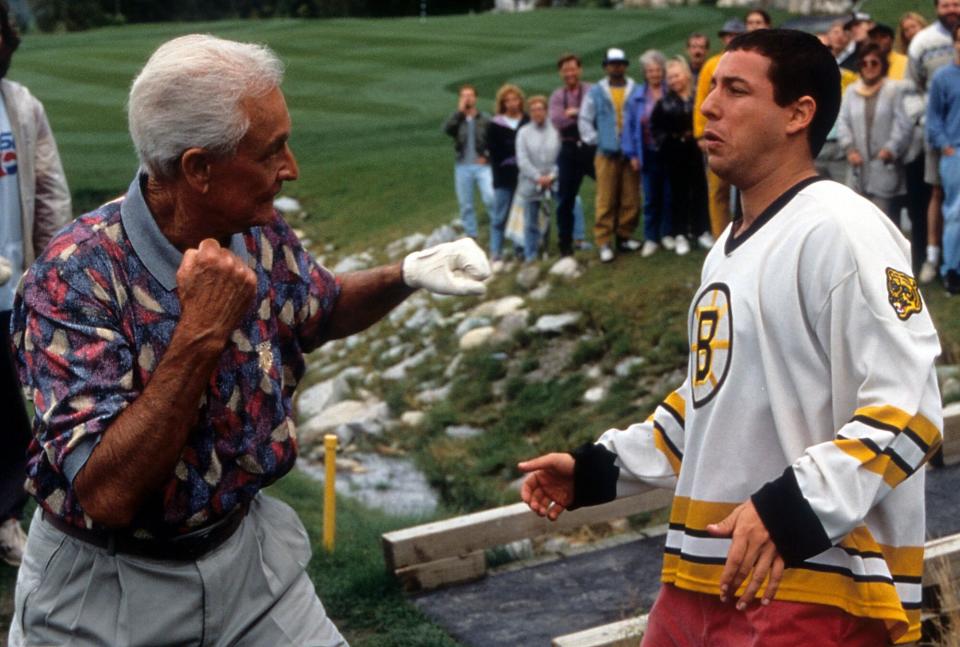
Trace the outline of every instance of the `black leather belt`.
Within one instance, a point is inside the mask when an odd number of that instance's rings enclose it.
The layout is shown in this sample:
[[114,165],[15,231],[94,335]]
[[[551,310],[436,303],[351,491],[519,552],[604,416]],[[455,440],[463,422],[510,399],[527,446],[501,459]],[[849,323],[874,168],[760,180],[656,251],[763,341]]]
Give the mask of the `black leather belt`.
[[148,539],[138,538],[123,530],[108,530],[80,528],[69,524],[60,518],[43,511],[43,520],[64,534],[107,551],[111,554],[119,553],[170,561],[193,561],[212,551],[230,538],[240,525],[248,509],[248,505],[244,504],[232,512],[226,517],[208,526],[178,537],[167,539]]

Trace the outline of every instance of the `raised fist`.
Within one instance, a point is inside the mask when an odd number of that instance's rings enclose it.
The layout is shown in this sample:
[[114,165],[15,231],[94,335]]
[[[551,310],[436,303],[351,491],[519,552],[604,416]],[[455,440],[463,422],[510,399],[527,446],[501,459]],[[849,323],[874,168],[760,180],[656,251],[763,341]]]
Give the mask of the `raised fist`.
[[191,326],[196,335],[212,335],[225,341],[249,311],[256,293],[256,275],[245,263],[228,249],[222,248],[215,239],[204,239],[197,248],[186,251],[177,273],[178,298],[181,304],[181,323]]

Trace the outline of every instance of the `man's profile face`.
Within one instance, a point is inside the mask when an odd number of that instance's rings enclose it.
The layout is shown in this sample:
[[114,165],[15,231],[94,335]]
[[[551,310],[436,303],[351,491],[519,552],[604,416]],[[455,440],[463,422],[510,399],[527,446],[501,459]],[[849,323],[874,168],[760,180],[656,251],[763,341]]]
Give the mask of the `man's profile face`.
[[702,37],[698,37],[689,39],[687,46],[687,54],[692,67],[699,68],[706,58],[708,49],[707,44],[707,39]]
[[559,73],[565,85],[574,86],[578,84],[581,77],[582,67],[575,59],[571,59],[564,62],[560,68]]
[[208,196],[211,224],[222,235],[244,231],[251,226],[267,224],[274,217],[273,200],[280,191],[283,182],[297,179],[298,173],[297,163],[288,145],[291,123],[284,97],[279,88],[274,88],[267,96],[244,100],[241,104],[250,119],[249,129],[239,143],[235,154],[231,157],[212,161],[210,168],[210,191]]
[[750,185],[751,179],[764,172],[774,152],[787,143],[786,127],[791,114],[791,106],[779,107],[774,100],[774,87],[768,76],[770,60],[761,54],[751,51],[738,50],[724,54],[720,60],[711,83],[711,90],[700,109],[707,121],[703,137],[710,169],[722,178],[741,188]]
[[938,18],[942,25],[952,33],[953,27],[960,23],[960,0],[938,0],[936,7]]

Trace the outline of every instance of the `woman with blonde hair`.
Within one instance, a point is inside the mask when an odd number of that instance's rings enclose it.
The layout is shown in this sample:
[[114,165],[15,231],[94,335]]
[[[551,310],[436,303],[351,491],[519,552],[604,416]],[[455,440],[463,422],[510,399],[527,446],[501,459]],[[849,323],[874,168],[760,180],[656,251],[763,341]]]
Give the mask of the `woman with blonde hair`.
[[894,51],[906,55],[910,42],[916,34],[928,25],[928,21],[919,12],[910,11],[903,14],[898,21],[898,27],[894,47]]
[[666,80],[668,92],[656,105],[651,116],[651,128],[655,142],[661,154],[667,170],[673,209],[672,219],[676,254],[683,255],[690,251],[690,242],[696,240],[706,231],[707,211],[706,179],[702,154],[693,135],[693,109],[695,96],[690,68],[685,60],[679,57],[668,60],[666,64]]
[[509,83],[501,86],[495,96],[495,115],[488,126],[487,140],[493,177],[495,204],[494,213],[491,218],[490,255],[494,271],[498,271],[502,266],[502,251],[506,222],[518,180],[518,170],[516,156],[516,138],[519,128],[530,120],[524,112],[525,102],[524,92],[517,86]]

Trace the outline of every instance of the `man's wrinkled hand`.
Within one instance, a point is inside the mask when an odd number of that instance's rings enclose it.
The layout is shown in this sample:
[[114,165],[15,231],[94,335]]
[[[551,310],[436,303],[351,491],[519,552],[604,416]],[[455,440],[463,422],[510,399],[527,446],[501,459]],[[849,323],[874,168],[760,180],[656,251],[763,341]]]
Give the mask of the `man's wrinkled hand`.
[[521,498],[538,516],[545,516],[554,522],[573,501],[574,493],[574,459],[569,453],[551,453],[517,464],[520,470],[529,474],[524,481],[521,490]]
[[487,290],[483,282],[491,275],[491,268],[486,255],[472,238],[464,238],[456,241],[441,244],[422,251],[409,254],[404,260],[402,266],[404,282],[411,288],[423,288],[434,293],[450,295],[482,295]]
[[737,609],[742,611],[754,598],[758,590],[769,577],[762,600],[762,604],[768,604],[773,599],[782,577],[785,565],[752,502],[748,500],[733,510],[730,515],[717,524],[709,524],[706,529],[713,537],[731,537],[732,541],[720,582],[721,600],[725,601],[734,594],[753,571],[748,584],[737,603]]
[[176,274],[178,295],[181,305],[181,321],[199,336],[209,334],[225,340],[250,310],[256,294],[257,280],[255,273],[238,257],[213,239],[205,239],[194,249],[187,249]]

